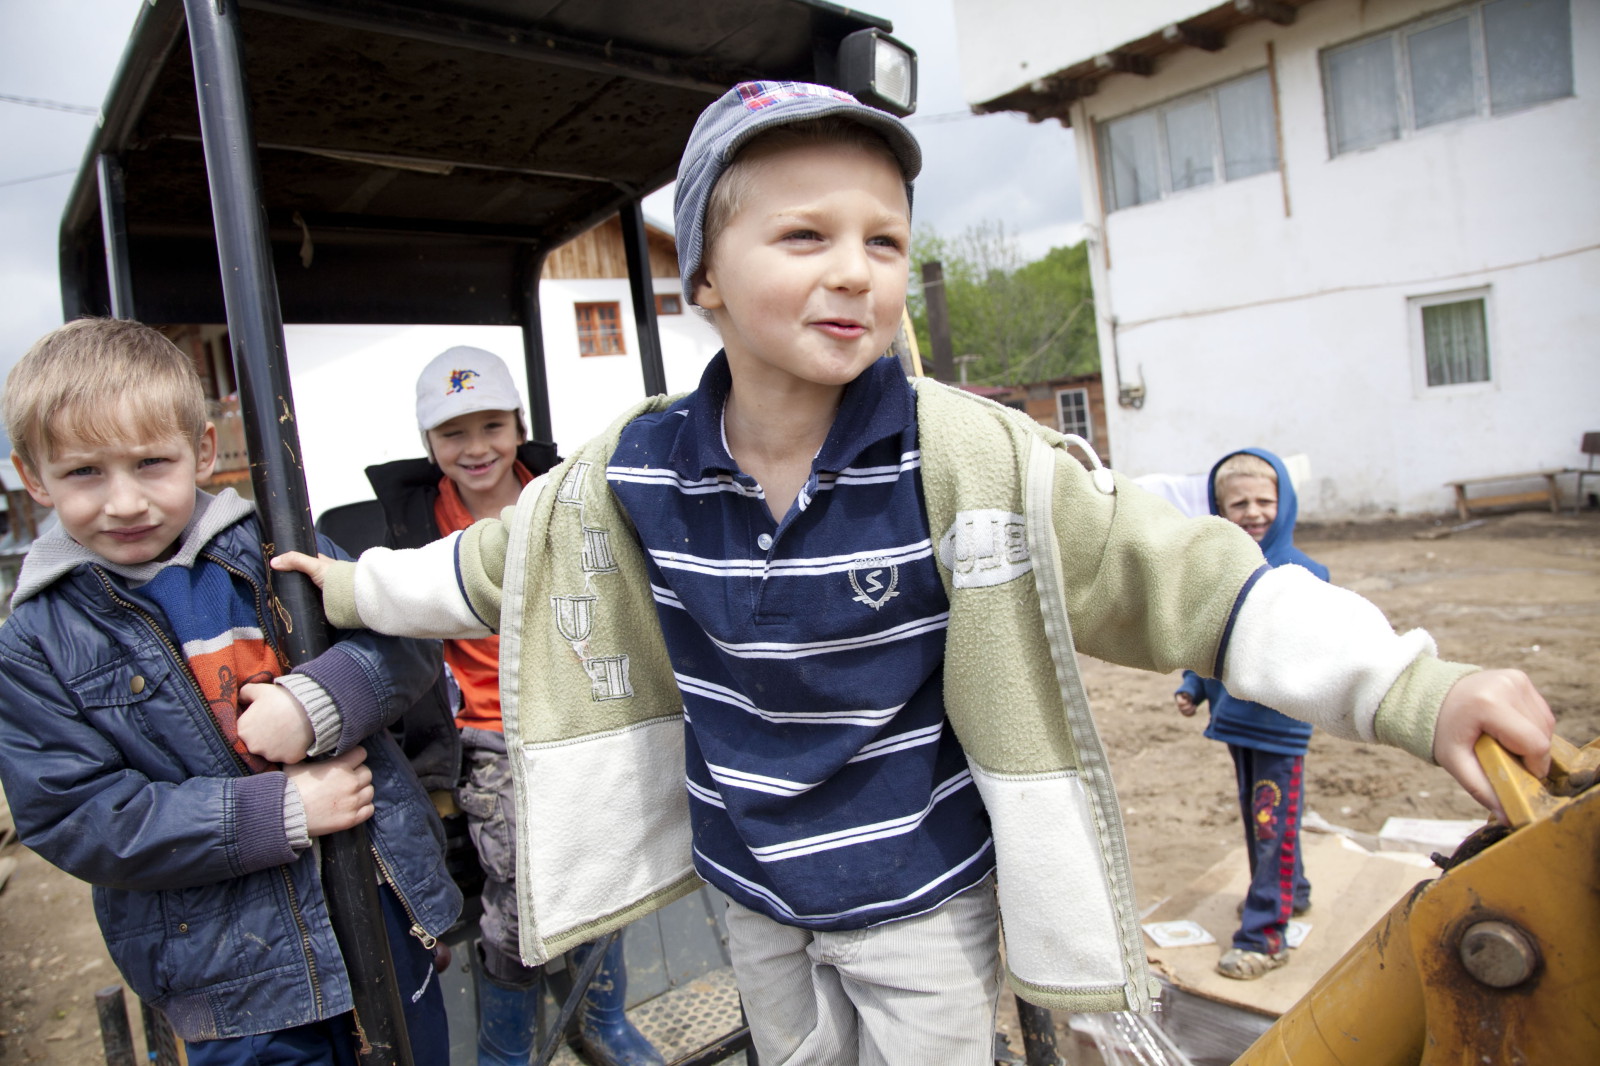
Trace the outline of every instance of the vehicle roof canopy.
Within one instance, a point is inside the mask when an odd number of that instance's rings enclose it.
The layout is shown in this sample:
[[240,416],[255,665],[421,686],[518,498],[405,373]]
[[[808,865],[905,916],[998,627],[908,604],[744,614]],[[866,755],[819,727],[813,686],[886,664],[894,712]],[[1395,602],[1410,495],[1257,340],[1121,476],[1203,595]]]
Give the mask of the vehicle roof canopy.
[[[521,322],[520,290],[548,251],[673,178],[683,143],[701,109],[731,84],[754,77],[832,81],[838,42],[853,31],[890,23],[818,0],[448,0],[241,0],[239,21],[266,215],[284,320],[302,322],[515,324]],[[118,159],[125,177],[125,218],[134,312],[150,323],[221,322],[225,317],[190,49],[180,0],[154,0],[139,17],[61,224],[62,288],[67,317],[106,313],[110,307],[97,172],[102,153]]]

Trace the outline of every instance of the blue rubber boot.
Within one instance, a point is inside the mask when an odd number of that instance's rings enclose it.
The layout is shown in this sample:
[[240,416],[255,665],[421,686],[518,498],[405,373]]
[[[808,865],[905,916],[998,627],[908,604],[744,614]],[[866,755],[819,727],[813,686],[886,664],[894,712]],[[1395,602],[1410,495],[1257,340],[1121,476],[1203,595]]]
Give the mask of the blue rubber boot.
[[541,968],[527,968],[526,979],[513,982],[502,981],[490,975],[482,964],[482,950],[480,946],[479,982],[476,989],[479,1015],[477,1066],[528,1066],[536,1049],[540,1028],[544,994]]
[[[586,994],[579,1016],[579,1039],[583,1050],[598,1066],[665,1066],[664,1058],[626,1017],[624,1008],[626,997],[626,972],[621,938],[617,937],[611,945]],[[583,945],[571,951],[571,967],[580,968],[593,950],[593,945]]]

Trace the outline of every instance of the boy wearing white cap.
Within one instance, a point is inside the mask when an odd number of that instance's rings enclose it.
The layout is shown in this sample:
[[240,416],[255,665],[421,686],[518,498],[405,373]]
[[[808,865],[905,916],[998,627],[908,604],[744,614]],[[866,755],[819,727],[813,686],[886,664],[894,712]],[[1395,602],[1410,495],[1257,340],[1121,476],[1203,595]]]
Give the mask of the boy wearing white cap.
[[1161,671],[1185,667],[1223,678],[1231,689],[1347,736],[1390,743],[1443,763],[1484,803],[1494,800],[1470,747],[1486,731],[1543,768],[1551,713],[1523,675],[1441,663],[1424,633],[1398,636],[1368,602],[1289,567],[1264,568],[1255,542],[1226,520],[1190,519],[1107,470],[1085,471],[1054,432],[1002,407],[924,379],[911,384],[885,353],[900,321],[909,271],[911,183],[921,163],[916,141],[898,120],[825,86],[757,81],[736,86],[702,113],[679,168],[676,214],[683,293],[712,317],[725,345],[690,395],[646,400],[524,493],[513,512],[416,552],[366,555],[358,566],[283,555],[273,565],[313,575],[335,624],[424,633],[501,632],[507,738],[523,807],[540,827],[518,840],[522,956],[537,961],[711,882],[729,897],[730,950],[756,1047],[764,1064],[990,1064],[999,967],[997,916],[1004,913],[1009,982],[1026,1000],[1064,1010],[1147,1010],[1152,993],[1114,790],[1077,673],[1076,652]]
[[[366,474],[385,512],[389,547],[417,547],[513,507],[524,485],[559,461],[552,443],[528,441],[521,400],[503,360],[479,347],[455,346],[439,354],[421,371],[416,384],[416,416],[428,458],[404,460],[367,468]],[[467,769],[455,793],[486,877],[481,894],[478,1066],[526,1066],[537,1040],[543,996],[542,967],[524,965],[519,957],[515,881],[516,807],[502,724],[499,682],[499,637],[446,640],[444,656],[462,696],[456,720]],[[579,1015],[579,1036],[592,1058],[604,1066],[658,1066],[664,1059],[624,1016],[625,966],[620,938],[609,951]],[[586,951],[575,949],[579,966]]]

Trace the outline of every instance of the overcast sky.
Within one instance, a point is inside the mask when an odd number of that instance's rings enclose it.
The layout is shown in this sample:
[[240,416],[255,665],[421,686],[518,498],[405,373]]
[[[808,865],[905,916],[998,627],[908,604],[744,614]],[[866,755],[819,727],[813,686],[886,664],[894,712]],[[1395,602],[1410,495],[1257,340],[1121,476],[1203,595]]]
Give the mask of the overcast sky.
[[[143,0],[0,0],[0,171],[0,378],[38,336],[62,321],[57,266],[57,235],[61,213],[127,38]],[[925,148],[925,166],[917,185],[916,221],[952,237],[981,222],[1001,222],[1029,259],[1077,239],[1081,212],[1071,133],[1054,122],[1032,125],[1018,115],[969,116],[962,96],[953,16],[949,0],[864,0],[863,9],[893,20],[896,35],[919,52],[920,107],[911,124]],[[670,220],[670,204],[653,197],[646,208],[653,219]]]

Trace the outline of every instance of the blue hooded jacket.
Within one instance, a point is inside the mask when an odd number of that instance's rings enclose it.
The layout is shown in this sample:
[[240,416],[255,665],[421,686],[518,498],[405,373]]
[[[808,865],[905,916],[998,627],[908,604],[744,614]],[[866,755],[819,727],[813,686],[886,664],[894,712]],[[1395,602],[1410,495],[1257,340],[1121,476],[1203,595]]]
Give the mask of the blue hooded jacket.
[[[1203,679],[1193,671],[1186,671],[1178,693],[1187,695],[1196,705],[1208,700],[1211,718],[1204,735],[1231,744],[1283,755],[1305,755],[1313,727],[1263,705],[1232,697],[1218,679]],[[1296,491],[1285,467],[1277,455],[1260,448],[1244,448],[1223,457],[1210,471],[1207,488],[1211,514],[1220,514],[1215,487],[1216,471],[1229,459],[1238,454],[1251,454],[1271,464],[1277,475],[1278,501],[1276,516],[1260,546],[1269,566],[1295,564],[1304,567],[1326,582],[1328,569],[1294,546],[1293,537],[1298,508]]]

